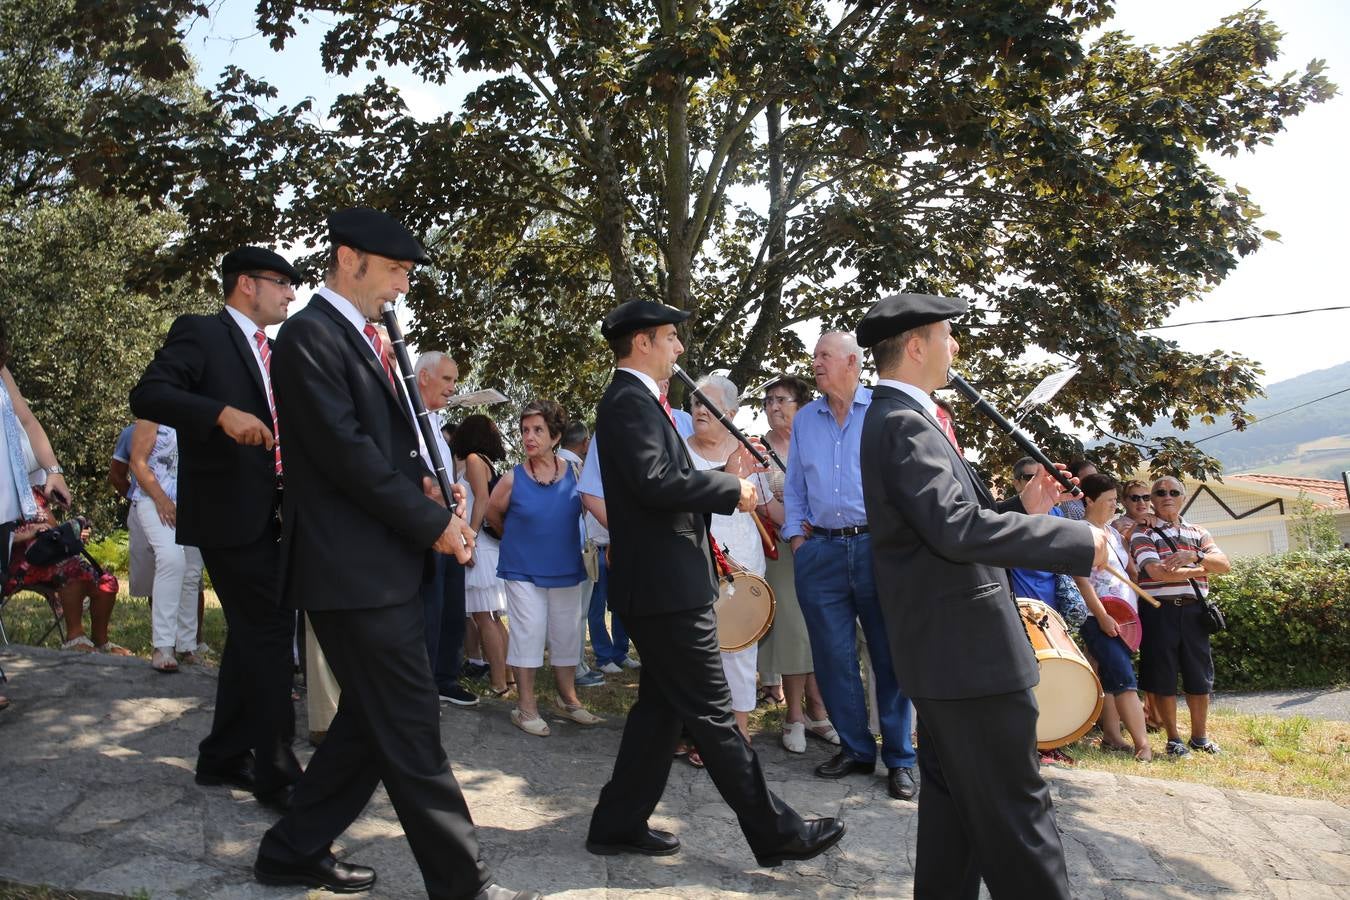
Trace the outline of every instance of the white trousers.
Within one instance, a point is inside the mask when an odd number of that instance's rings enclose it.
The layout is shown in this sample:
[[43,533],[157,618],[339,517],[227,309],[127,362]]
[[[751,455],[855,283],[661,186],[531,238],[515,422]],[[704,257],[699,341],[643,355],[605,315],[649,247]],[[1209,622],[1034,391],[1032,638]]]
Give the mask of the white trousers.
[[176,544],[175,529],[161,522],[152,499],[145,497],[134,501],[132,512],[139,522],[142,532],[154,551],[155,573],[152,596],[152,645],[157,648],[168,648],[181,652],[194,651],[197,646],[197,598],[201,583],[202,557],[198,548]]
[[543,588],[532,583],[507,580],[505,584],[511,633],[506,661],[508,665],[523,668],[537,668],[542,666],[546,642],[552,666],[576,666],[580,656],[579,612],[582,596],[581,584],[565,587]]
[[754,643],[739,651],[720,653],[725,675],[731,695],[731,705],[734,712],[751,713],[757,706],[756,685],[758,643]]

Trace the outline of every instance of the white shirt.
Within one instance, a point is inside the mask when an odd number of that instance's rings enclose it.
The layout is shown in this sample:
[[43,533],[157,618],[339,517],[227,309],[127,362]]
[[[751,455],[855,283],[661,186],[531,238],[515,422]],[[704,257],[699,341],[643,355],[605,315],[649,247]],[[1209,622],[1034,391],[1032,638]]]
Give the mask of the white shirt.
[[[363,314],[357,307],[344,297],[325,285],[319,288],[316,294],[326,300],[359,332],[379,364],[383,367],[383,362],[375,351],[373,343],[364,330],[368,322]],[[420,427],[416,425],[417,417],[410,398],[405,397],[405,404],[414,423],[413,430],[418,442],[422,461],[427,470],[434,476],[434,472],[426,444],[422,436]],[[443,451],[443,458],[447,467],[447,476],[451,474],[452,459],[448,453]]]
[[244,335],[246,343],[253,355],[255,362],[263,381],[266,396],[270,406],[272,402],[272,395],[270,381],[270,375],[262,360],[261,353],[255,335],[262,328],[233,306],[225,305],[226,310]]
[[885,386],[902,392],[913,398],[931,416],[936,423],[937,420],[937,405],[928,393],[911,384],[891,379],[878,379],[876,386]]

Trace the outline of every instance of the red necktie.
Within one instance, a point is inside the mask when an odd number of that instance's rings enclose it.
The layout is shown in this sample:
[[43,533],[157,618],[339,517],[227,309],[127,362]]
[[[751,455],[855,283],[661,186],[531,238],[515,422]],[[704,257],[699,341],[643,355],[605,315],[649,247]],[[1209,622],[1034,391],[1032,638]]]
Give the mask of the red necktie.
[[375,353],[385,370],[391,384],[397,395],[397,383],[392,366],[383,351],[383,344],[374,325],[367,323],[364,327],[363,331],[370,341]]
[[281,457],[279,427],[274,396],[270,379],[270,367],[271,351],[264,332],[260,329],[255,331],[254,338],[258,348],[263,367],[267,374],[267,382],[268,400],[273,423],[274,453],[274,471],[277,476],[281,476],[283,471]]
[[678,431],[678,427],[673,414],[673,410],[669,402],[666,394],[660,394],[658,399],[664,411],[671,423]]
[[958,442],[953,423],[949,414],[940,405],[936,410],[936,418],[943,432],[960,455],[965,456]]

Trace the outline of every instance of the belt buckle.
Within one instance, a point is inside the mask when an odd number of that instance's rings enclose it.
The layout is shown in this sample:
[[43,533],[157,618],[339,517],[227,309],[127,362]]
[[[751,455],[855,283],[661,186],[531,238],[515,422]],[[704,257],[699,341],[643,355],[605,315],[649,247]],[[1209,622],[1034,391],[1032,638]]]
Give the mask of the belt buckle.
[[1181,607],[1184,605],[1181,597],[1174,597],[1173,600],[1173,604],[1177,607]]

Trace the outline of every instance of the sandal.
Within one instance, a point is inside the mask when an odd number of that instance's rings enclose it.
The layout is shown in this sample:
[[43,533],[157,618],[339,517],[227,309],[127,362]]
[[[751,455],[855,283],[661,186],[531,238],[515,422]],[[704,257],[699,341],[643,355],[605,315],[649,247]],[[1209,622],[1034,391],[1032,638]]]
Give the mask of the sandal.
[[541,737],[548,736],[550,732],[549,727],[537,713],[528,719],[518,707],[511,711],[510,718],[513,724],[530,735]]
[[569,705],[564,702],[561,697],[555,697],[555,709],[558,714],[580,725],[589,726],[601,723],[604,719],[592,713],[579,703],[575,705]]
[[489,687],[486,692],[486,694],[494,698],[501,699],[512,693],[514,686],[509,684],[500,689]]
[[115,656],[130,656],[134,655],[130,650],[109,640],[102,644],[95,645],[95,649],[99,652]]
[[167,648],[156,648],[153,650],[151,663],[153,669],[162,674],[173,674],[179,671],[178,664],[173,655],[172,651]]
[[1153,759],[1151,748],[1147,747],[1144,747],[1134,752],[1134,757],[1135,761],[1141,763],[1151,763]]
[[813,721],[809,716],[805,718],[806,735],[836,746],[840,745],[839,735],[828,718]]
[[93,653],[96,649],[92,641],[85,635],[81,635],[66,641],[61,644],[61,650],[71,650],[83,653]]
[[785,704],[785,699],[780,696],[776,696],[771,693],[771,686],[760,687],[757,697],[757,705],[773,707],[781,706]]
[[685,761],[692,767],[699,769],[703,769],[705,765],[699,753],[696,748],[690,747],[687,753],[684,757]]

